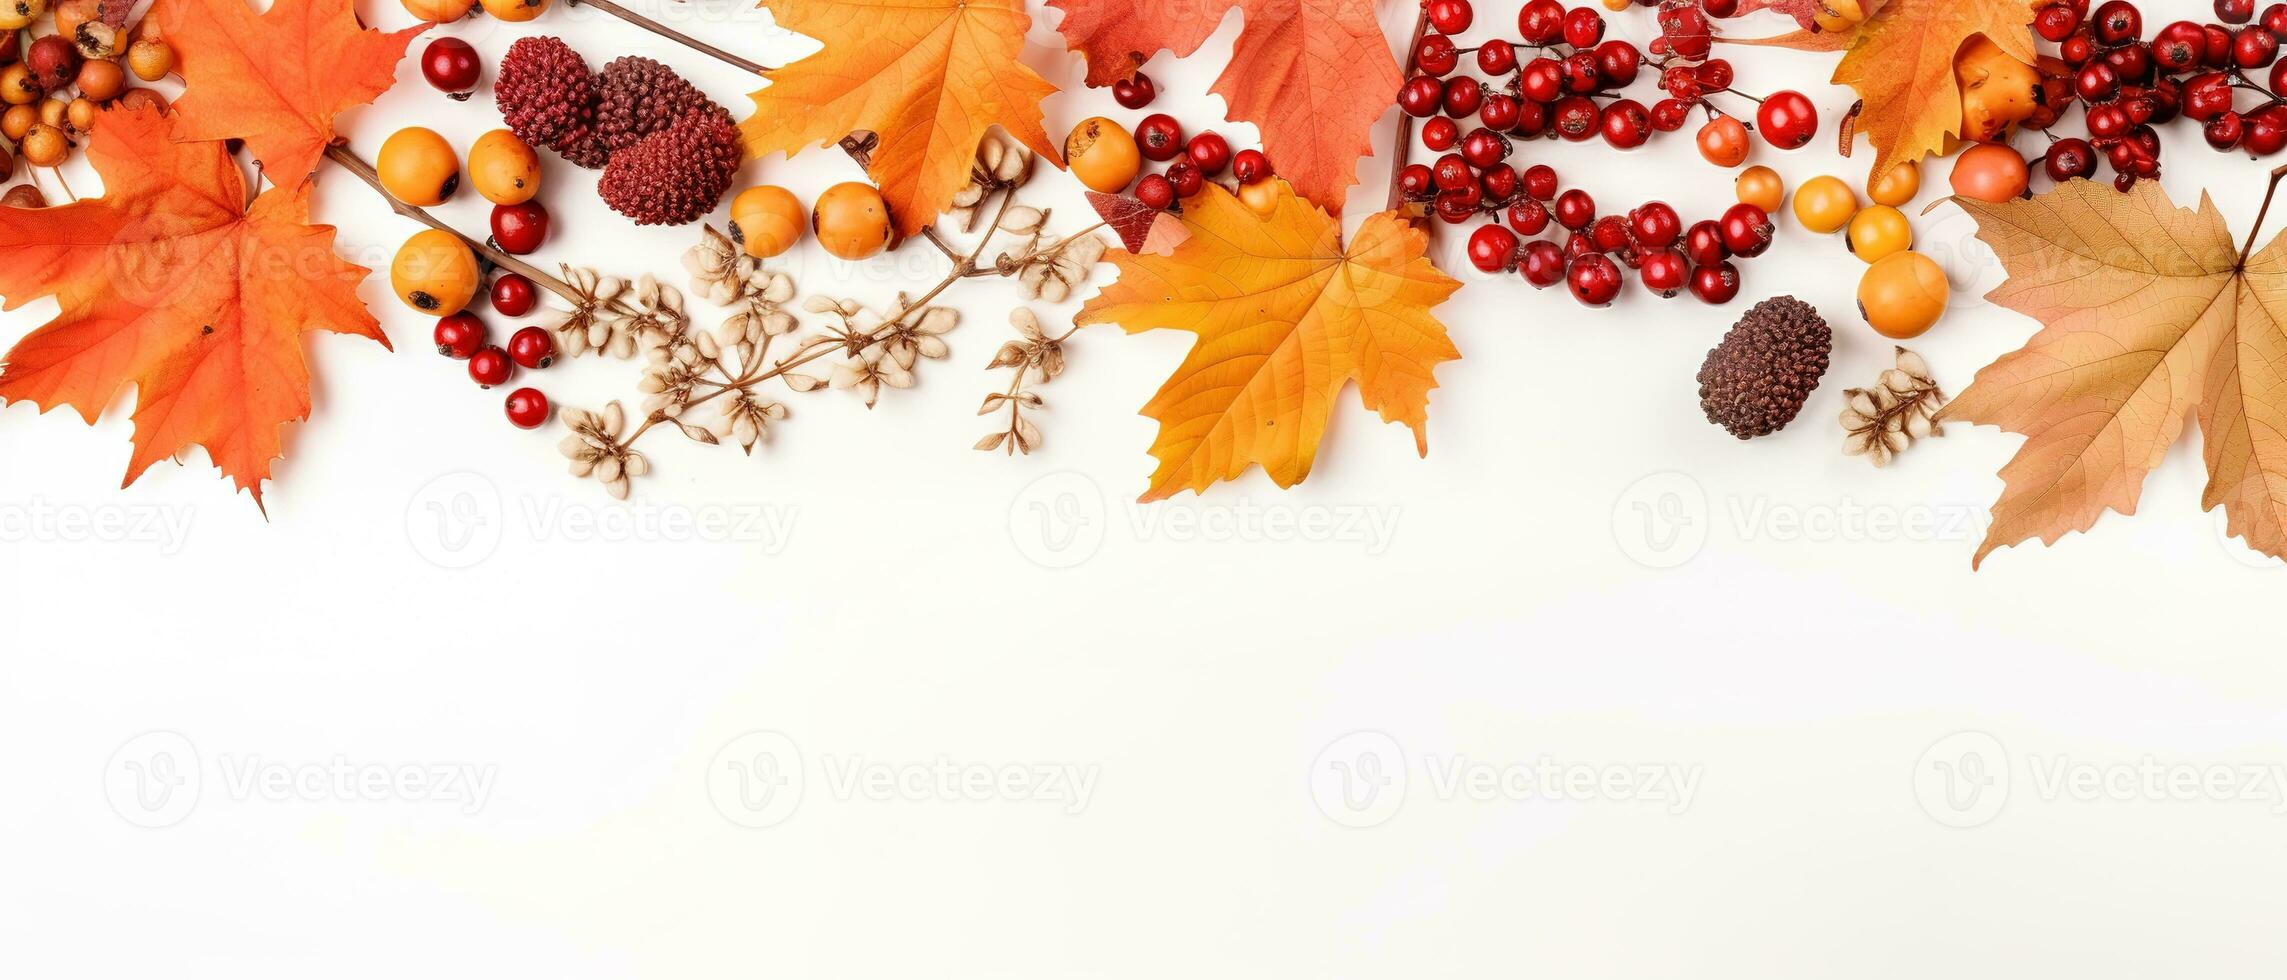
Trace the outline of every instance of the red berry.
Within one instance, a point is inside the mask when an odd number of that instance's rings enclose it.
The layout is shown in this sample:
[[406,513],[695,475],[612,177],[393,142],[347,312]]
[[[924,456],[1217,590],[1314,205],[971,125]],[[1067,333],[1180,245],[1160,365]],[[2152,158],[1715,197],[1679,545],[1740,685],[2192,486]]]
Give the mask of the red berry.
[[1401,172],[1399,182],[1401,193],[1407,198],[1413,200],[1427,200],[1437,192],[1432,171],[1428,165],[1417,163],[1407,165]]
[[1172,185],[1178,199],[1189,199],[1202,191],[1205,185],[1205,178],[1189,161],[1183,160],[1170,165],[1165,175]]
[[1772,94],[1758,109],[1756,126],[1768,143],[1783,150],[1797,149],[1807,144],[1815,137],[1818,126],[1818,112],[1808,97],[1799,92],[1784,90]]
[[1520,94],[1532,101],[1542,103],[1554,102],[1564,94],[1565,73],[1561,63],[1551,58],[1541,57],[1529,62],[1519,73]]
[[2141,36],[2141,15],[2136,6],[2126,0],[2109,0],[2098,8],[2093,19],[2093,30],[2096,40],[2107,46],[2118,46],[2134,41]]
[[1651,108],[1650,117],[1653,128],[1660,132],[1677,132],[1689,122],[1690,104],[1678,98],[1662,99]]
[[2259,26],[2250,25],[2241,29],[2235,37],[2233,52],[2235,64],[2242,69],[2249,70],[2264,68],[2272,64],[2278,57],[2280,41],[2276,36]]
[[1203,131],[1190,139],[1185,150],[1193,166],[1197,168],[1203,177],[1210,177],[1221,173],[1229,164],[1231,153],[1228,143],[1223,137],[1211,131]]
[[1630,235],[1634,242],[1647,249],[1659,249],[1671,245],[1682,235],[1683,229],[1677,212],[1668,204],[1655,201],[1631,211],[1628,218]]
[[1575,257],[1568,266],[1567,277],[1572,294],[1579,302],[1592,307],[1608,306],[1618,296],[1623,280],[1619,266],[1610,258],[1600,254],[1589,254]]
[[530,253],[538,249],[545,239],[549,228],[549,217],[545,208],[535,200],[512,205],[496,205],[492,211],[490,221],[493,242],[504,252],[518,255]]
[[1658,54],[1664,49],[1687,61],[1705,60],[1712,47],[1712,30],[1708,20],[1708,12],[1695,0],[1660,0],[1657,20],[1662,32],[1662,37],[1654,42],[1653,53]]
[[1138,72],[1132,79],[1123,79],[1115,82],[1112,87],[1113,96],[1120,105],[1131,110],[1144,108],[1156,99],[1156,86],[1148,75]]
[[1712,265],[1723,261],[1729,257],[1729,252],[1724,243],[1722,233],[1718,222],[1710,220],[1696,223],[1687,230],[1685,237],[1685,256],[1696,266]]
[[1738,10],[1738,0],[1702,0],[1701,6],[1705,14],[1710,17],[1721,18],[1728,18],[1736,15]]
[[1630,245],[1630,233],[1628,221],[1620,215],[1608,215],[1598,218],[1589,228],[1591,238],[1598,252],[1612,253]]
[[511,423],[522,429],[537,429],[546,423],[551,408],[545,394],[533,388],[522,388],[510,393],[505,402],[505,412]]
[[1726,212],[1720,222],[1723,244],[1732,255],[1744,258],[1753,258],[1767,251],[1772,242],[1775,229],[1767,212],[1755,205],[1742,203],[1735,205]]
[[1183,149],[1183,133],[1180,125],[1172,116],[1162,113],[1154,113],[1143,118],[1138,124],[1134,134],[1140,155],[1149,160],[1163,162],[1175,158]]
[[1266,155],[1261,150],[1249,149],[1238,152],[1233,159],[1233,174],[1241,184],[1251,184],[1271,176],[1273,171]]
[[2061,183],[2077,178],[2086,178],[2094,173],[2096,166],[2096,155],[2094,149],[2087,141],[2077,138],[2065,138],[2051,145],[2044,166],[2051,180]]
[[1460,224],[1476,216],[1482,199],[1480,188],[1473,182],[1468,186],[1440,192],[1434,201],[1433,208],[1440,219],[1451,224]]
[[1480,109],[1479,120],[1484,126],[1497,132],[1508,131],[1517,125],[1522,107],[1515,97],[1504,94],[1494,94],[1486,97]]
[[[2095,55],[2094,40],[2087,34],[2075,34],[2059,44],[2059,58],[2069,66],[2076,68],[2084,64]],[[2221,63],[2211,67],[2222,67]],[[2228,56],[2228,43],[2225,51]],[[2203,61],[2207,60],[2204,53]]]
[[1480,73],[1490,76],[1502,76],[1514,71],[1517,65],[1517,59],[1514,46],[1508,41],[1497,39],[1484,42],[1479,46],[1476,58]]
[[1698,66],[1695,71],[1700,87],[1707,91],[1720,91],[1730,89],[1735,79],[1735,72],[1731,63],[1723,59],[1712,59]]
[[1598,91],[1602,86],[1602,77],[1593,51],[1579,51],[1559,61],[1565,90],[1571,94],[1584,95]]
[[538,326],[527,326],[513,334],[507,349],[510,356],[519,366],[528,369],[545,369],[551,365],[555,357],[555,346],[548,331]]
[[1640,279],[1645,287],[1663,298],[1673,298],[1689,286],[1690,266],[1680,254],[1672,249],[1656,248],[1643,254],[1639,262]]
[[1449,37],[1433,34],[1424,37],[1415,55],[1415,66],[1427,74],[1443,77],[1458,67],[1460,56],[1459,51]]
[[1710,305],[1723,305],[1735,298],[1740,290],[1740,278],[1736,266],[1727,261],[1696,267],[1692,274],[1690,288],[1695,297]]
[[464,310],[438,319],[433,336],[438,354],[455,359],[468,359],[484,346],[487,330],[475,315]]
[[1586,141],[1601,131],[1602,110],[1595,102],[1584,96],[1569,96],[1557,104],[1553,116],[1553,123],[1558,135],[1569,141]]
[[1480,227],[1469,237],[1467,248],[1470,261],[1480,271],[1491,273],[1506,271],[1514,267],[1518,254],[1518,239],[1515,233],[1499,225],[1489,224]]
[[1539,201],[1527,198],[1510,206],[1506,216],[1508,225],[1519,234],[1529,236],[1537,235],[1546,230],[1551,220],[1546,206]]
[[1643,61],[1642,55],[1634,45],[1624,40],[1615,39],[1604,42],[1596,47],[1595,52],[1599,72],[1609,88],[1624,88],[1633,83],[1637,77]]
[[1525,279],[1537,288],[1548,288],[1564,280],[1566,275],[1566,261],[1561,248],[1550,242],[1535,240],[1524,244],[1518,266]]
[[1641,104],[1629,99],[1619,99],[1604,108],[1600,129],[1607,143],[1617,149],[1632,149],[1644,145],[1653,129],[1653,123],[1648,112]]
[[1481,105],[1484,93],[1482,84],[1475,77],[1460,76],[1446,80],[1442,94],[1442,108],[1446,114],[1455,118],[1461,118],[1476,114]]
[[2084,16],[2069,4],[2060,3],[2042,8],[2035,16],[2034,28],[2043,38],[2052,42],[2063,42],[2077,31]]
[[2075,91],[2079,98],[2086,102],[2097,103],[2109,101],[2119,92],[2119,75],[2111,66],[2101,61],[2094,61],[2081,68],[2074,81]]
[[1135,197],[1144,206],[1156,211],[1163,211],[1172,206],[1175,200],[1175,190],[1173,184],[1163,174],[1148,174],[1139,181],[1134,191]]
[[478,81],[480,70],[480,59],[474,48],[465,41],[451,37],[440,37],[430,42],[423,51],[421,65],[424,76],[431,85],[456,100],[467,100]]
[[1442,152],[1452,149],[1459,140],[1460,132],[1458,123],[1449,117],[1439,116],[1426,120],[1422,125],[1421,138],[1424,146],[1434,152]]
[[1554,213],[1559,224],[1568,229],[1577,231],[1587,227],[1595,220],[1597,211],[1596,205],[1592,197],[1582,190],[1575,189],[1564,192],[1557,200]]
[[1418,118],[1430,116],[1437,112],[1443,96],[1443,85],[1437,78],[1427,75],[1418,75],[1409,79],[1399,91],[1398,104],[1405,113]]
[[1432,168],[1435,185],[1442,191],[1454,191],[1466,187],[1475,187],[1477,177],[1464,157],[1457,153],[1446,153],[1437,159]]
[[484,388],[490,388],[506,382],[513,374],[513,362],[507,353],[497,346],[484,346],[468,358],[468,371],[471,379]]
[[1527,44],[1544,45],[1557,41],[1564,33],[1566,14],[1563,4],[1558,0],[1528,0],[1519,11],[1518,22],[1520,33]]
[[2235,25],[2248,23],[2255,16],[2254,0],[2214,0],[2213,6],[2216,17],[2225,23]]
[[1429,0],[1425,9],[1430,25],[1441,34],[1453,35],[1465,32],[1473,23],[1473,9],[1468,0]]
[[1508,140],[1488,129],[1480,128],[1471,132],[1461,145],[1460,152],[1464,159],[1473,167],[1481,169],[1491,167],[1506,158],[1512,150]]
[[520,317],[532,310],[537,304],[537,288],[531,280],[517,273],[502,273],[491,285],[489,296],[493,309],[504,316]]
[[[2151,44],[2151,60],[2161,71],[2172,73],[2186,71],[2200,64],[2205,52],[2205,34],[2200,25],[2187,21],[2178,21],[2162,29]],[[2068,7],[2054,6],[2043,8],[2043,12],[2062,10],[2069,11]]]
[[2245,135],[2245,122],[2241,114],[2235,111],[2228,111],[2208,121],[2203,128],[2203,136],[2211,147],[2219,151],[2228,151],[2238,147]]
[[1605,31],[1605,20],[1600,13],[1590,7],[1578,7],[1569,11],[1563,19],[1562,35],[1566,43],[1577,49],[1587,49],[1595,47],[1602,39]]
[[2232,108],[2235,99],[2230,77],[2220,72],[2198,75],[2183,84],[2181,96],[2181,114],[2196,121],[2206,121]]
[[1557,196],[1559,185],[1559,177],[1554,169],[1546,165],[1535,165],[1528,168],[1523,175],[1525,192],[1530,197],[1544,202],[1553,200]]
[[2259,23],[2283,40],[2287,40],[2287,3],[2274,3],[2263,10]]
[[1521,179],[1513,167],[1503,163],[1486,168],[1480,175],[1480,185],[1487,201],[1498,204],[1507,202],[1516,196],[1520,187]]

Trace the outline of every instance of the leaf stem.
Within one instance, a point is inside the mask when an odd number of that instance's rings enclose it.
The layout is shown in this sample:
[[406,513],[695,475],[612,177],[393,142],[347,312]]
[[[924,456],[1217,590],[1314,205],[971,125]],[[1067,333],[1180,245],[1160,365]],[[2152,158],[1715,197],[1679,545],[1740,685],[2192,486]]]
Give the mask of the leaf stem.
[[725,51],[670,28],[653,19],[637,13],[609,0],[567,0],[572,5],[587,4],[657,35],[683,45],[717,60],[751,74],[766,76],[776,69]]
[[2287,164],[2271,171],[2266,194],[2256,219],[2251,226],[2235,266],[2235,271],[2243,271],[2255,245],[2256,239],[2266,220],[2283,179],[2287,179]]

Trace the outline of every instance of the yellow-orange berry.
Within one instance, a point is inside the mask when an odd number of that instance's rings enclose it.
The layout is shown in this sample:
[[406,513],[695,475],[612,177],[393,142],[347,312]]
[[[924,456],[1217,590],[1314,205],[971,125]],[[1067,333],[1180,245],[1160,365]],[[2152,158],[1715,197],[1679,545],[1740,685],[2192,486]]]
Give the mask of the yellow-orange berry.
[[1934,261],[1919,253],[1909,251],[1896,253],[1873,264],[1863,277],[1858,290],[1858,303],[1862,315],[1877,332],[1892,339],[1909,339],[1923,334],[1942,317],[1948,305],[1949,286],[1943,272]]
[[783,187],[772,185],[760,185],[741,191],[731,204],[730,233],[746,254],[757,258],[769,258],[783,253],[799,241],[803,233],[804,209],[794,194]]
[[416,310],[435,316],[449,315],[466,307],[478,289],[478,266],[475,256],[462,240],[450,233],[433,228],[414,233],[399,249],[392,262],[390,275],[393,289],[402,301]]
[[870,185],[857,182],[844,182],[830,187],[818,197],[812,215],[812,228],[822,247],[838,258],[855,261],[871,257],[886,248],[892,235],[888,209],[878,191]]
[[1141,166],[1140,151],[1132,135],[1116,121],[1103,117],[1092,117],[1083,120],[1073,128],[1065,143],[1066,162],[1071,171],[1084,185],[1097,192],[1110,194],[1122,192],[1134,181]]
[[1783,178],[1770,167],[1757,165],[1744,170],[1735,183],[1735,191],[1738,202],[1752,204],[1771,214],[1778,214],[1785,198],[1785,186]]
[[521,22],[533,20],[547,9],[550,0],[481,0],[483,8],[488,14],[506,22]]
[[540,188],[540,160],[532,148],[506,129],[496,129],[484,133],[471,147],[468,162],[470,180],[478,193],[494,204],[521,204],[533,198]]
[[431,206],[443,203],[453,195],[459,183],[459,163],[451,147],[440,134],[424,127],[408,127],[399,130],[386,139],[377,156],[376,169],[383,187],[401,202],[418,206]]

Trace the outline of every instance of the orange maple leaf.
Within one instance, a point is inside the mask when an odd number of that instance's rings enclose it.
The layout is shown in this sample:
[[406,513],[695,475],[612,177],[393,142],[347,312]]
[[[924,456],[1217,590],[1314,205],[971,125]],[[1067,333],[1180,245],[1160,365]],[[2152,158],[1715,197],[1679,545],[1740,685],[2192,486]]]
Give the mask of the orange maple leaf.
[[1019,0],[762,0],[779,25],[823,42],[823,51],[770,73],[770,85],[752,94],[757,111],[740,126],[750,156],[832,145],[855,130],[872,131],[878,138],[869,171],[889,205],[901,235],[913,235],[932,224],[968,182],[978,143],[996,124],[1047,159],[1061,159],[1042,127],[1041,100],[1057,89],[1019,61],[1030,20]]
[[1853,30],[1838,32],[1803,30],[1772,38],[1741,42],[1819,51],[1847,50],[1830,80],[1854,88],[1866,105],[1856,124],[1877,150],[1871,174],[1884,174],[1898,164],[1944,151],[1949,137],[1959,136],[1963,121],[1954,61],[1963,44],[1982,33],[2018,61],[2033,65],[2038,59],[2030,28],[2035,0],[1888,0],[1878,5],[1866,4],[1867,18]]
[[1100,87],[1131,76],[1158,51],[1167,49],[1180,57],[1193,53],[1235,5],[1243,9],[1244,23],[1229,64],[1211,88],[1230,106],[1229,119],[1257,124],[1274,167],[1306,197],[1338,213],[1355,178],[1358,160],[1372,151],[1369,129],[1392,104],[1404,78],[1369,0],[1205,0],[1173,4],[1142,4],[1127,0],[1049,0],[1065,14],[1058,28],[1070,49],[1082,52],[1088,63],[1088,84]]
[[91,425],[126,384],[136,386],[134,449],[125,482],[130,484],[153,464],[195,444],[204,446],[217,466],[259,502],[286,423],[306,418],[311,405],[301,335],[320,330],[359,335],[389,343],[355,292],[368,270],[341,260],[333,251],[334,228],[309,225],[309,182],[269,189],[247,205],[245,180],[220,143],[172,141],[167,120],[154,109],[105,111],[85,152],[106,188],[103,197],[47,209],[0,208],[0,292],[10,310],[52,293],[61,311],[0,358],[0,401],[30,401],[46,411],[69,403]]
[[1461,356],[1430,311],[1460,287],[1426,258],[1427,234],[1388,211],[1368,218],[1345,249],[1338,221],[1282,184],[1274,211],[1262,218],[1217,185],[1186,201],[1183,222],[1191,235],[1166,256],[1111,252],[1120,277],[1080,311],[1077,324],[1118,323],[1131,332],[1175,328],[1199,335],[1185,361],[1142,411],[1162,423],[1152,453],[1161,461],[1142,500],[1164,499],[1186,488],[1200,492],[1259,463],[1281,488],[1307,477],[1340,389],[1355,379],[1363,406],[1413,429],[1419,451],[1426,455],[1426,408],[1435,366]]
[[2006,485],[1974,562],[1996,549],[2036,537],[2046,543],[2093,526],[2106,510],[2134,514],[2143,484],[2197,410],[2210,477],[2202,504],[2225,507],[2229,532],[2272,557],[2287,557],[2287,236],[2244,259],[2221,215],[2204,194],[2198,212],[2173,206],[2156,181],[2141,181],[2127,195],[2088,180],[2075,180],[2030,199],[1997,205],[1959,198],[2010,275],[1989,297],[2045,324],[2025,346],[1985,367],[1942,415],[2026,434],[2023,449],[2000,471]]
[[395,33],[362,28],[349,0],[279,0],[258,16],[241,0],[161,0],[151,13],[175,49],[186,92],[175,104],[175,138],[187,140],[242,139],[273,184],[288,185],[304,181],[335,134],[333,119],[341,111],[373,101],[394,84],[396,67],[413,37],[430,26],[424,23]]

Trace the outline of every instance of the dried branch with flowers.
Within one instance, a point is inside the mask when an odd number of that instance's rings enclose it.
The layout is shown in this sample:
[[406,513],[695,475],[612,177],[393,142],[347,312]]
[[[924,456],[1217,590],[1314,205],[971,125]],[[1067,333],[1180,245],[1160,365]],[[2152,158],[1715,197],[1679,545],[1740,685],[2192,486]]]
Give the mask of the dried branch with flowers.
[[986,415],[1005,408],[1008,415],[1008,428],[987,434],[973,447],[984,452],[1004,447],[1008,455],[1028,454],[1042,442],[1039,428],[1022,414],[1025,409],[1044,409],[1043,399],[1030,387],[1051,382],[1064,370],[1063,342],[1079,329],[1075,327],[1053,338],[1046,335],[1032,310],[1020,307],[1010,312],[1010,321],[1023,339],[1002,344],[988,368],[1013,368],[1014,375],[1006,391],[987,394],[977,414]]
[[1845,391],[1848,404],[1839,417],[1846,434],[1844,454],[1867,456],[1876,467],[1885,467],[1895,456],[1923,437],[1943,437],[1943,428],[1936,418],[1947,398],[1932,379],[1925,361],[1915,352],[1897,346],[1895,367],[1885,371],[1871,388],[1855,388]]

